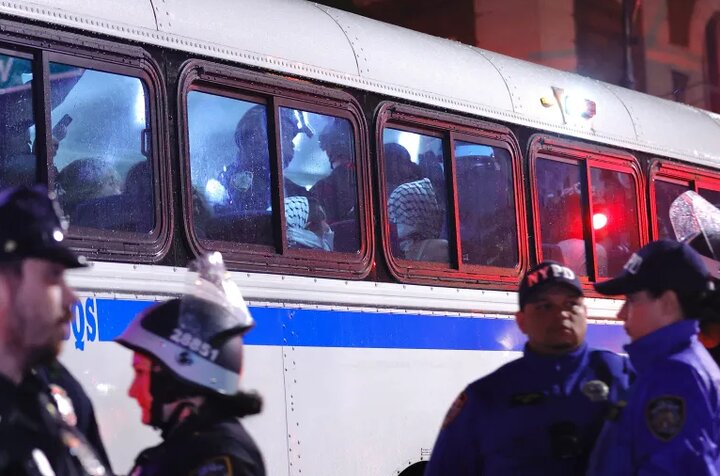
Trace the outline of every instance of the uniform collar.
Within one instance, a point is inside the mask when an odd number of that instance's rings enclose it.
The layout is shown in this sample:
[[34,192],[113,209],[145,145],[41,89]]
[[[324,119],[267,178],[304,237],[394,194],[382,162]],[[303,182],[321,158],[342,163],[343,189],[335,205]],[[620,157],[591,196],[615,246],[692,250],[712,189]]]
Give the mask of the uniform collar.
[[545,369],[557,371],[561,369],[564,370],[574,370],[583,362],[588,350],[587,342],[583,342],[578,348],[568,353],[560,355],[552,355],[540,354],[530,349],[526,343],[524,350],[524,357],[527,363],[528,363],[538,370]]
[[638,373],[642,373],[646,369],[650,367],[655,360],[660,359],[675,353],[690,345],[693,341],[697,341],[697,335],[699,331],[699,323],[695,320],[685,319],[661,328],[623,347],[628,353],[632,364]]

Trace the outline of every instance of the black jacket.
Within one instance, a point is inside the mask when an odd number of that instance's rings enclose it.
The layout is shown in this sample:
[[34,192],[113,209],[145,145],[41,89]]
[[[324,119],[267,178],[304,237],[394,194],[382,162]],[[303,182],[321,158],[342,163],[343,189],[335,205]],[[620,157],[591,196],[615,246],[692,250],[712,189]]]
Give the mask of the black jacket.
[[42,467],[49,465],[57,476],[71,476],[106,475],[110,473],[80,431],[63,420],[47,385],[34,373],[30,373],[19,386],[0,375],[0,476],[37,476],[50,473]]
[[164,440],[160,445],[144,450],[137,458],[130,476],[193,476],[197,475],[228,476],[265,476],[264,464],[259,449],[237,418],[227,414],[210,414],[206,412],[201,415],[194,415],[186,419],[175,428],[167,433]]

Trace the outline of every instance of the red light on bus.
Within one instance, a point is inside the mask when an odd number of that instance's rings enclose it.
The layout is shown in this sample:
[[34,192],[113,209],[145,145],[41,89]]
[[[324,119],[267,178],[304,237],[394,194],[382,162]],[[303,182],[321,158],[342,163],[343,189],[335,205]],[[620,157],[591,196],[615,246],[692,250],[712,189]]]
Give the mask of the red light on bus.
[[603,213],[595,213],[593,216],[592,221],[593,229],[595,230],[599,230],[603,228],[607,225],[608,221],[608,220],[607,216]]

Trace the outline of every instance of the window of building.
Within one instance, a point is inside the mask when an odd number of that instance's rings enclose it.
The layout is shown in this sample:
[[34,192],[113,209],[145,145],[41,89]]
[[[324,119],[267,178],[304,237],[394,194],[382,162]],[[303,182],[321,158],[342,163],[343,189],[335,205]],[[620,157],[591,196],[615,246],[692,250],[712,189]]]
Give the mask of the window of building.
[[691,21],[696,0],[667,0],[667,20],[669,35],[669,40],[671,44],[685,47],[689,46],[689,40]]

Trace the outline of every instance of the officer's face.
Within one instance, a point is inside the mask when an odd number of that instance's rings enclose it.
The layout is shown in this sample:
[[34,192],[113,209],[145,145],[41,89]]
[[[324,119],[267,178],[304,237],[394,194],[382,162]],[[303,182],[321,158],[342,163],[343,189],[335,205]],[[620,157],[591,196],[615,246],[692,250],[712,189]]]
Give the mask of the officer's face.
[[666,306],[670,291],[666,291],[662,297],[656,298],[646,291],[640,291],[626,296],[626,300],[618,313],[617,318],[625,322],[624,327],[632,342],[670,323],[667,318]]
[[562,285],[553,285],[538,292],[516,315],[516,321],[521,331],[527,335],[530,348],[538,353],[549,354],[562,354],[574,350],[584,341],[587,329],[586,310],[583,298],[577,292]]
[[26,364],[30,366],[55,358],[60,352],[62,343],[69,332],[69,324],[72,318],[71,307],[78,298],[65,282],[65,269],[64,265],[40,259],[29,258],[22,261],[20,275],[2,276],[3,285],[10,290],[8,302],[8,310],[4,333],[10,347],[18,349],[19,353],[26,359]]
[[150,381],[152,369],[152,362],[148,357],[136,352],[133,356],[132,364],[134,372],[134,378],[131,385],[128,390],[128,395],[132,398],[136,400],[141,409],[141,417],[142,423],[149,425],[151,421],[151,416],[152,396],[150,390]]

